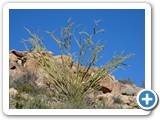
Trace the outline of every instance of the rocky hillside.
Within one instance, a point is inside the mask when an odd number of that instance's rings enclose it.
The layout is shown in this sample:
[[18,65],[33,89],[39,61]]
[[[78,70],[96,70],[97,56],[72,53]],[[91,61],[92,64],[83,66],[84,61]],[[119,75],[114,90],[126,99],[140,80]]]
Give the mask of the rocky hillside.
[[[35,59],[30,56],[32,56],[30,52],[22,52],[14,50],[11,50],[9,54],[9,67],[10,83],[9,87],[10,97],[10,108],[13,109],[23,109],[27,108],[34,109],[43,109],[48,108],[46,109],[61,108],[65,108],[62,101],[61,101],[53,94],[54,92],[54,88],[48,81],[47,75],[43,70],[38,64]],[[115,109],[138,109],[139,107],[136,101],[136,97],[137,93],[142,89],[133,84],[125,84],[120,82],[116,80],[114,76],[108,75],[99,83],[100,88],[91,93],[87,96],[86,101],[89,101],[89,106],[86,108],[94,108]],[[95,73],[98,69],[98,67],[92,67],[88,72],[89,76]],[[54,60],[56,61],[58,65],[62,65],[62,59],[58,56],[54,56]],[[47,56],[53,56],[53,52],[43,52],[41,53]],[[76,64],[74,62],[70,69],[73,71],[74,74]],[[82,69],[84,68],[82,65]]]

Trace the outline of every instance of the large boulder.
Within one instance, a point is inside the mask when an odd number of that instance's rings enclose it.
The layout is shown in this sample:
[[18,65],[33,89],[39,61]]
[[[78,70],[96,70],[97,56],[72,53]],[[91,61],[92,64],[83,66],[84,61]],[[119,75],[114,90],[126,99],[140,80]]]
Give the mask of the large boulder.
[[16,62],[18,60],[16,56],[13,54],[9,54],[9,61],[13,61]]
[[110,75],[107,76],[103,79],[102,79],[100,83],[100,86],[103,92],[104,89],[104,93],[107,93],[107,91],[110,92],[113,90],[115,82],[116,82],[114,77]]

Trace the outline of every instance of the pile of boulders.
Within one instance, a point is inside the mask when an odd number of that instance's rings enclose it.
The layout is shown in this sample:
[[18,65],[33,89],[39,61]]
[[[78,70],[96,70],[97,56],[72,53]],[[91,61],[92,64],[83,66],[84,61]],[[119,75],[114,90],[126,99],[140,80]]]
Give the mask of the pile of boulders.
[[[98,104],[98,102],[103,100],[105,105],[105,108],[129,109],[132,108],[139,108],[136,101],[136,97],[138,93],[142,88],[140,88],[133,84],[124,84],[117,81],[114,76],[108,75],[103,79],[101,80],[100,85],[100,89],[96,91],[87,96],[91,99],[94,99]],[[32,53],[27,51],[21,52],[22,51],[11,50],[9,54],[9,73],[10,77],[15,78],[23,74],[24,72],[29,71],[35,73],[36,75],[37,76],[35,81],[36,85],[41,86],[47,87],[47,84],[42,74],[42,72],[44,72],[38,65],[38,64],[34,58],[32,57]],[[57,64],[63,63],[60,56],[53,56],[53,54],[52,52],[48,52],[42,51],[42,53],[40,54],[46,55],[51,57],[47,59],[51,59],[51,58],[57,61]],[[98,69],[98,67],[92,67],[88,73],[89,75],[93,75]],[[10,88],[10,95],[14,96],[18,94],[16,88]],[[76,64],[70,59],[69,59],[71,64],[72,61],[72,66],[70,66],[73,71],[73,74],[76,70]],[[66,58],[68,61],[68,57],[66,56],[63,57]],[[82,72],[84,68],[85,69],[86,68],[82,66]]]

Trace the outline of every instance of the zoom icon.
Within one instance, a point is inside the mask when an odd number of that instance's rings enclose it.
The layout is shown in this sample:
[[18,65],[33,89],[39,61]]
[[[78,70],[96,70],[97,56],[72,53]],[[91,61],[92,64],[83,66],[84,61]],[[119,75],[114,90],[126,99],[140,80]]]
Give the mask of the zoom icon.
[[153,109],[156,105],[158,101],[158,98],[156,93],[152,90],[149,90],[145,89],[143,90],[142,90],[138,93],[137,98],[137,102],[140,107],[145,110],[149,110]]

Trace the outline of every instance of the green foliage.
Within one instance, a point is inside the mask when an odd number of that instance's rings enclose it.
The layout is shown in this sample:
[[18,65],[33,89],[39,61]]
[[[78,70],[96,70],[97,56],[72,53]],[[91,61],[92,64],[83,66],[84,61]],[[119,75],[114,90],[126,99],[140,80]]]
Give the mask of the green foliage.
[[121,104],[117,104],[116,107],[116,109],[123,109],[123,105]]
[[33,87],[30,85],[26,83],[25,83],[22,85],[17,87],[17,91],[20,93],[22,92],[31,93],[33,91]]
[[49,92],[43,88],[39,87],[36,87],[36,89],[33,89],[31,92],[29,89],[29,93],[26,92],[28,89],[23,92],[22,93],[19,89],[18,91],[20,91],[19,94],[18,94],[15,96],[10,96],[10,100],[9,98],[10,102],[9,101],[10,105],[10,109],[16,109],[14,108],[19,109],[50,109],[52,108],[52,104],[53,100],[51,94],[49,94]]
[[136,92],[133,88],[127,87],[129,88],[122,89],[121,93],[124,95],[128,95],[133,96],[137,93]]
[[38,97],[38,95],[32,99],[28,101],[24,104],[23,103],[23,108],[26,109],[26,108],[29,109],[51,109],[51,104],[49,103],[47,98],[43,95],[39,95]]
[[141,109],[141,108],[137,103],[133,103],[131,107],[134,108]]
[[113,97],[114,103],[120,104],[124,103],[123,102],[119,96],[115,97]]
[[[96,41],[96,37],[95,37],[97,34],[104,33],[104,29],[98,29],[98,26],[99,20],[94,20],[95,24],[93,28],[93,33],[89,33],[85,30],[79,31],[78,32],[80,25],[73,27],[75,23],[70,21],[70,18],[68,21],[68,26],[62,28],[60,34],[60,38],[55,37],[54,32],[52,32],[46,31],[46,33],[50,35],[56,43],[58,45],[61,58],[62,62],[58,64],[56,60],[55,62],[53,55],[48,58],[41,53],[41,51],[46,50],[45,46],[44,46],[42,37],[39,36],[34,33],[30,32],[30,30],[26,28],[27,32],[33,37],[22,41],[24,44],[27,50],[29,50],[26,45],[25,42],[29,42],[32,44],[33,48],[38,50],[37,52],[32,52],[32,56],[39,64],[44,71],[49,74],[48,82],[54,87],[55,95],[62,102],[70,108],[86,108],[86,104],[85,100],[88,94],[99,88],[99,82],[109,74],[116,70],[123,67],[125,64],[124,65],[123,61],[133,56],[135,54],[131,54],[123,56],[123,51],[120,55],[114,54],[112,58],[106,64],[101,67],[92,75],[88,74],[92,66],[94,66],[97,61],[98,61],[100,57],[98,56],[99,52],[103,50],[105,46],[106,42],[106,40],[102,45],[100,40]],[[72,51],[71,48],[74,41],[77,45],[79,50],[77,51]],[[76,70],[75,74],[71,68],[72,68],[73,62],[76,62],[76,66],[74,66]],[[39,48],[43,48],[44,49],[39,49]],[[83,69],[81,68],[85,66]],[[66,55],[67,57],[63,56]]]
[[9,88],[12,88],[14,85],[14,78],[11,76],[9,76]]
[[[39,36],[35,33],[31,33],[30,30],[25,27],[24,28],[29,34],[30,36],[31,34],[32,38],[28,38],[28,40],[23,39],[22,41],[21,41],[27,50],[30,51],[34,52],[35,50],[37,52],[46,50],[46,49],[43,42],[44,42],[43,37],[41,36]],[[27,46],[26,42],[28,42],[32,44],[32,45],[29,49]]]
[[105,109],[106,107],[105,103],[105,99],[100,99],[102,100],[98,100],[98,102],[96,104],[96,109]]
[[121,83],[124,84],[126,84],[130,85],[134,84],[134,81],[130,78],[126,79],[117,80]]
[[27,99],[27,100],[22,97],[21,95],[17,95],[16,100],[17,100],[16,103],[15,108],[18,109],[50,109],[51,108],[51,104],[49,103],[47,98],[43,95],[38,95],[34,97],[30,98]]
[[45,88],[37,86],[34,82],[37,78],[35,74],[32,73],[27,71],[28,72],[26,72],[20,76],[17,76],[19,77],[12,79],[14,78],[10,77],[10,81],[11,79],[12,81],[11,87],[15,88],[17,90],[18,94],[19,95],[14,96],[10,96],[9,103],[10,103],[9,105],[10,109],[50,109],[52,107],[51,104],[52,100],[52,96]]

